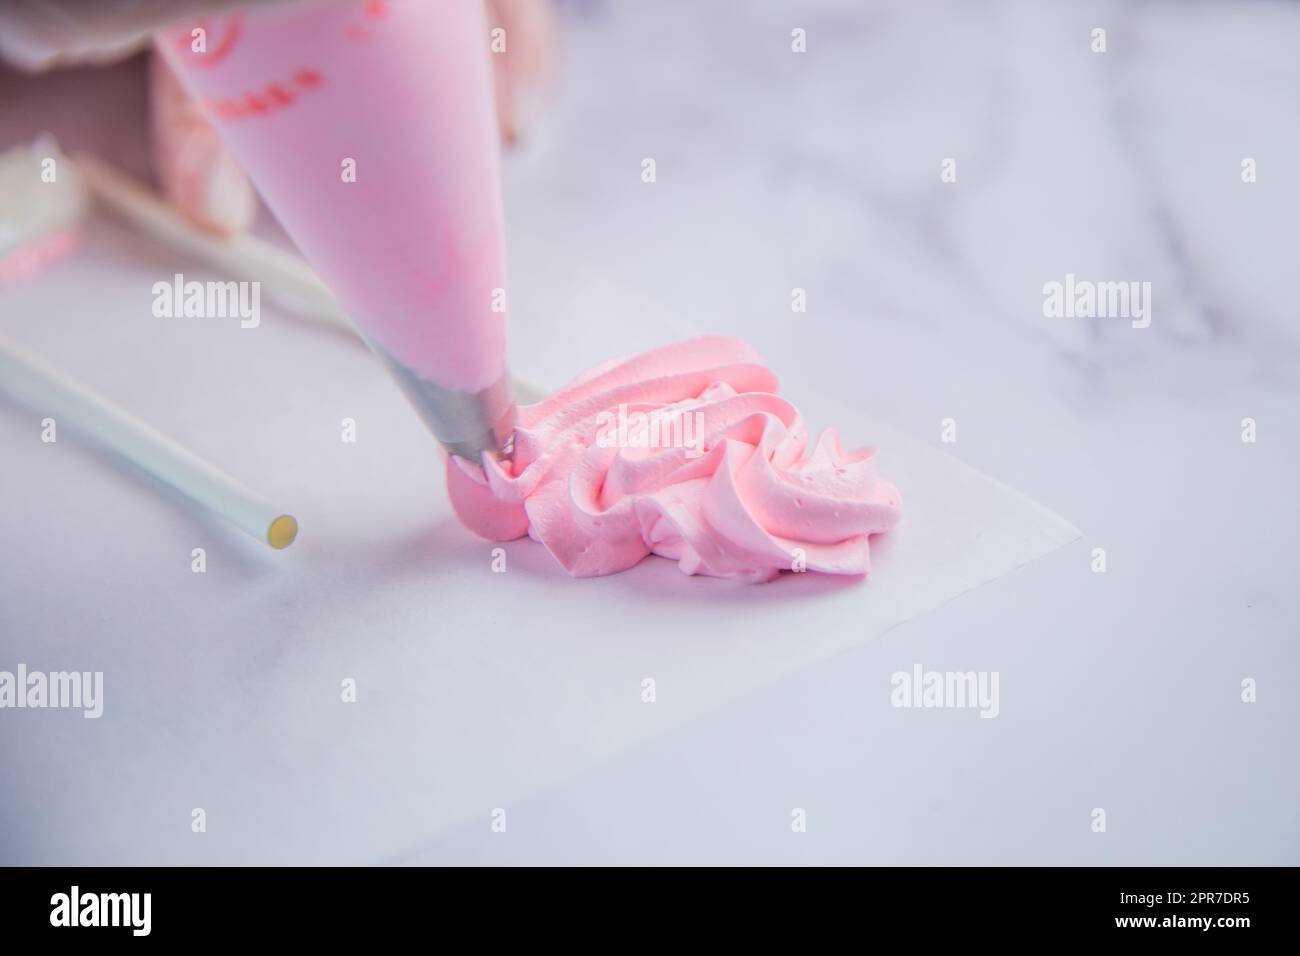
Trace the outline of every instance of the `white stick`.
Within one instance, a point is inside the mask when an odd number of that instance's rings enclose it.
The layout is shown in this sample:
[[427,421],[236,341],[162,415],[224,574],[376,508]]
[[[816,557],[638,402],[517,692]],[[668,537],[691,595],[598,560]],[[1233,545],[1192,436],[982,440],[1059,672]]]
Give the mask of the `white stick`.
[[[223,239],[190,222],[148,186],[94,157],[81,152],[72,157],[95,198],[142,233],[202,260],[227,275],[244,280],[260,281],[274,299],[296,314],[353,334],[358,342],[362,341],[341,305],[306,261],[296,254],[249,234],[239,234]],[[515,375],[513,379],[518,402],[538,401],[549,391]]]
[[0,388],[35,410],[60,422],[65,421],[81,432],[273,548],[283,549],[293,542],[298,530],[296,519],[269,504],[233,478],[81,384],[65,376],[14,345],[0,339]]
[[262,282],[269,295],[294,313],[352,333],[354,328],[339,303],[306,262],[295,254],[246,232],[219,238],[187,220],[152,189],[100,160],[83,153],[73,157],[95,198],[140,231],[202,260],[225,274],[239,279]]

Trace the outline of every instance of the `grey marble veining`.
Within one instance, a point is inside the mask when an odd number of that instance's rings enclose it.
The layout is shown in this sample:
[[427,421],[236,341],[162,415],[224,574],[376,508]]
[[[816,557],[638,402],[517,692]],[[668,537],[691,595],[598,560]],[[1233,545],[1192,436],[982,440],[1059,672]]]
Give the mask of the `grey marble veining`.
[[[816,328],[902,321],[941,329],[954,323],[987,325],[1111,378],[1130,364],[1175,365],[1191,347],[1250,351],[1267,370],[1296,357],[1296,329],[1289,315],[1285,276],[1297,190],[1288,172],[1300,157],[1293,70],[1281,39],[1300,28],[1300,12],[1288,5],[1078,5],[929,3],[905,10],[891,5],[751,5],[742,18],[724,4],[639,7],[607,3],[568,24],[562,92],[538,125],[538,141],[510,169],[516,260],[528,258],[528,230],[562,231],[595,268],[652,287],[668,305],[761,339],[792,326],[785,304],[790,286],[808,287]],[[1145,279],[1155,284],[1160,319],[1142,336],[1103,321],[1045,322],[1041,285],[1068,272],[1103,279]],[[636,178],[643,155],[657,159],[660,180],[648,189]],[[788,30],[797,24],[808,31],[808,53],[791,54]],[[1243,157],[1257,159],[1260,181],[1247,186],[1239,176]],[[940,183],[939,162],[957,160],[958,182]],[[1107,29],[1107,52],[1089,50],[1093,26]]]

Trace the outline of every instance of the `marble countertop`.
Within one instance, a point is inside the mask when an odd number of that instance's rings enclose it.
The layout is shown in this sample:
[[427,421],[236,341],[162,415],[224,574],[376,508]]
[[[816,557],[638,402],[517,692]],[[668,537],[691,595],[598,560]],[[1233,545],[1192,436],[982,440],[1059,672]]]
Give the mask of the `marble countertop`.
[[[1300,326],[1290,288],[1300,194],[1300,63],[1293,54],[1298,4],[857,3],[748,4],[742,17],[726,4],[587,4],[566,25],[563,82],[531,145],[507,167],[516,261],[544,243],[563,243],[591,268],[717,330],[744,336],[775,361],[786,383],[800,378],[938,445],[945,418],[957,424],[952,453],[1058,509],[1086,533],[1083,542],[897,629],[883,647],[864,647],[758,693],[533,802],[538,834],[503,847],[475,828],[415,855],[416,860],[1178,864],[1293,863],[1300,858],[1296,680],[1298,676],[1294,477],[1300,465]],[[993,749],[971,729],[932,724],[909,736],[878,735],[863,718],[863,698],[883,691],[862,677],[881,659],[1000,671],[1042,716]],[[1070,274],[1099,281],[1150,281],[1153,321],[1143,329],[1124,319],[1044,318],[1043,285]],[[808,807],[808,833],[792,836],[788,807]],[[807,290],[807,314],[790,313],[793,287]],[[1108,832],[1091,832],[1092,808],[1107,808]],[[639,182],[642,158],[656,159],[656,184]],[[1257,680],[1258,702],[1240,702],[1242,679]],[[791,29],[805,29],[807,53],[791,52]],[[1256,420],[1257,442],[1242,442],[1242,419]],[[1093,549],[1105,548],[1107,572],[1092,573]],[[1093,52],[1093,29],[1105,29],[1106,52]],[[956,159],[956,182],[940,177],[947,158]],[[1255,160],[1256,182],[1242,181],[1246,158]],[[597,342],[570,345],[594,361]]]
[[[626,340],[650,347],[666,338],[656,313],[750,340],[773,364],[789,393],[812,387],[935,445],[1057,510],[1084,530],[1084,540],[853,649],[622,754],[519,806],[508,842],[477,825],[413,848],[400,862],[1207,864],[1300,862],[1300,722],[1295,477],[1300,471],[1300,329],[1291,292],[1300,165],[1300,5],[1285,3],[762,3],[758,4],[586,2],[563,5],[560,75],[505,169],[514,327],[534,347],[522,367],[539,377],[607,359],[600,335],[548,341],[529,303],[598,296]],[[912,666],[1001,672],[1002,720],[915,720],[904,733],[883,732],[864,704],[889,693],[876,674]],[[1149,328],[1121,318],[1045,318],[1043,286],[1066,278],[1151,283]],[[42,105],[0,126],[8,144],[48,124],[74,149],[78,138],[118,139],[120,162],[143,164],[141,146],[104,118],[73,122],[26,82],[15,87]],[[807,833],[791,833],[791,807],[807,809]],[[120,67],[112,82],[131,89],[139,73]],[[807,312],[791,312],[792,289],[806,290]],[[1092,832],[1090,813],[1106,809],[1107,832]],[[806,53],[791,52],[794,28],[806,31]],[[1245,678],[1257,684],[1257,702],[1241,702]],[[656,182],[642,182],[643,159],[655,159]],[[1095,28],[1105,29],[1106,52],[1093,52]],[[1242,441],[1245,418],[1255,420],[1256,441]],[[1256,182],[1243,182],[1245,159],[1255,160]],[[1094,573],[1096,549],[1105,549],[1106,573]]]

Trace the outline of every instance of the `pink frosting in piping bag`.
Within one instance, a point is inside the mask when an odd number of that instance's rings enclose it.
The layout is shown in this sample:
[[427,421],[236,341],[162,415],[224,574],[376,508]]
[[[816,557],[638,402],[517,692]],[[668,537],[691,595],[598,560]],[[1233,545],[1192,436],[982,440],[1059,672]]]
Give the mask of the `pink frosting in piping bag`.
[[624,571],[652,553],[676,560],[683,572],[763,582],[794,568],[861,576],[869,570],[869,536],[889,530],[899,521],[901,502],[896,486],[876,476],[874,449],[843,450],[833,429],[825,430],[811,443],[799,411],[779,394],[776,378],[753,350],[737,339],[705,336],[601,365],[538,404],[519,406],[513,458],[502,462],[485,455],[481,466],[450,455],[447,464],[448,487],[455,513],[468,528],[488,539],[509,540],[528,535],[541,542],[571,575],[585,577]]

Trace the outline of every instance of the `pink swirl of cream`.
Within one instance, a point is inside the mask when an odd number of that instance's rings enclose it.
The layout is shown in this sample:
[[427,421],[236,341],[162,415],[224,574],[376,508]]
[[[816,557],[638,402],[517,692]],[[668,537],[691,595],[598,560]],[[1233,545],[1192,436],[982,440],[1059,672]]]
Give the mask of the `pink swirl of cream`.
[[896,486],[876,476],[874,448],[844,452],[834,431],[827,428],[811,446],[799,411],[777,393],[777,379],[748,346],[736,339],[704,336],[598,366],[546,400],[519,408],[512,460],[501,462],[485,457],[482,467],[455,457],[448,458],[448,487],[455,512],[467,528],[491,540],[511,540],[527,534],[541,542],[572,576],[587,577],[624,571],[652,553],[676,560],[682,571],[752,581],[768,581],[784,570],[812,570],[853,576],[868,573],[870,535],[887,531],[899,521],[901,503]]

